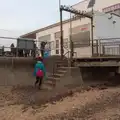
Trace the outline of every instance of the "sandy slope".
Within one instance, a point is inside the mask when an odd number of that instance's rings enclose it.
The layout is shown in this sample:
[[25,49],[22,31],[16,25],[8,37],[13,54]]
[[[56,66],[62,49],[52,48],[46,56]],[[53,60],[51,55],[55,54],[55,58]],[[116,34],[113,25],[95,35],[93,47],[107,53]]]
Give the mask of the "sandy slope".
[[15,100],[15,94],[14,93],[10,94],[11,93],[10,89],[6,88],[1,88],[0,91],[0,120],[42,120],[46,119],[51,120],[94,120],[115,120],[120,119],[120,88],[110,88],[106,90],[101,91],[99,90],[94,90],[87,92],[81,93],[77,93],[75,94],[71,97],[64,98],[64,100],[62,101],[57,102],[53,104],[47,104],[41,107],[34,105],[30,106],[30,105],[26,107],[26,106],[25,102],[17,104],[17,103],[11,102]]

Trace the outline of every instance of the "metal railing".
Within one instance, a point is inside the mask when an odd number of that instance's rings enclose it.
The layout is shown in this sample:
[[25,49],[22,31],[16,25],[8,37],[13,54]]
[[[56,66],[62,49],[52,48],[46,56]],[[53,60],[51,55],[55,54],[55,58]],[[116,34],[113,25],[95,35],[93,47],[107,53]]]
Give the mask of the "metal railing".
[[[69,49],[63,46],[65,50],[68,52],[65,52],[63,56],[65,57],[62,59],[64,61],[64,60],[67,60],[68,67],[72,67],[70,66],[71,65],[70,62],[73,62],[73,60],[71,61],[70,57],[71,51]],[[57,62],[55,62],[53,67],[53,79],[55,77],[55,72],[56,72],[56,70],[58,68],[58,63]],[[77,52],[74,52],[72,53],[73,54],[73,58],[75,53],[75,58],[77,58]],[[76,61],[74,61],[75,63]],[[76,59],[75,59],[76,60]]]
[[[120,56],[120,38],[106,38],[102,39],[97,39],[93,40],[93,46],[90,44],[92,43],[90,40],[89,44],[90,43],[89,45],[87,41],[86,45],[84,42],[77,41],[79,42],[74,42],[73,45],[74,48],[78,48],[92,46],[93,48],[93,56]],[[17,56],[18,58],[18,52],[21,48],[20,49],[17,45],[17,38],[11,37],[0,37],[1,45],[0,45],[2,49],[3,46],[4,48],[4,53],[1,48],[0,50],[0,56],[4,56],[8,57],[9,56],[13,57]],[[55,53],[56,49],[55,45],[55,41],[51,41],[47,43],[48,51],[49,53],[53,53],[50,55],[56,55]],[[40,47],[41,42],[36,40],[33,41],[37,44],[35,45],[40,49],[32,49],[32,51],[34,51],[39,54],[41,50]],[[70,58],[70,55],[66,55],[69,54],[70,53],[68,48],[70,48],[64,46],[65,52],[66,52],[68,53],[63,56],[65,56],[65,55],[69,58]],[[13,42],[15,46],[14,47],[16,48],[9,47]],[[31,57],[34,55],[28,55],[27,56]],[[67,45],[70,46],[69,43],[70,45],[69,41]],[[29,39],[25,38],[23,39],[27,40]],[[10,51],[13,49],[13,50],[11,53]],[[79,52],[78,50],[77,52]],[[73,54],[75,54],[74,52]]]
[[108,38],[106,39],[97,39],[93,41],[94,45],[93,43],[93,56],[100,56],[98,57],[102,56],[106,57],[113,56],[120,56],[120,38]]

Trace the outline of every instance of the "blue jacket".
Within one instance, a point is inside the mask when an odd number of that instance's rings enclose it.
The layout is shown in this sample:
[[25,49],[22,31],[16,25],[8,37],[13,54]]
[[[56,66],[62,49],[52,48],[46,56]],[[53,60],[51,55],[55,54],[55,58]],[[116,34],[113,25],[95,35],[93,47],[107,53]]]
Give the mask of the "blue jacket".
[[34,71],[34,73],[33,73],[35,77],[38,70],[39,69],[43,71],[45,77],[46,72],[44,64],[40,61],[36,61],[38,62],[35,64]]

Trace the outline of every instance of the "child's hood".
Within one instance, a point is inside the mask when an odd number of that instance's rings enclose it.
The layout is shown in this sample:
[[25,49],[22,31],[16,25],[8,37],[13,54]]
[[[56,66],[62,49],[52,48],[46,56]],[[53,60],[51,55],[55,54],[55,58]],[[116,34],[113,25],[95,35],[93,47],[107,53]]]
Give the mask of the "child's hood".
[[37,61],[38,65],[39,64],[43,63],[41,61]]

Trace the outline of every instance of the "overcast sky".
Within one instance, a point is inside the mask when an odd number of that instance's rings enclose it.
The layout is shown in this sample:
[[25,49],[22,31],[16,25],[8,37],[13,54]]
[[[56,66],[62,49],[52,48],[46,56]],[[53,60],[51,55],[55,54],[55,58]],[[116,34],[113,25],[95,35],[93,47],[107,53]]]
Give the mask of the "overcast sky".
[[[34,30],[39,29],[41,28],[59,21],[59,0],[0,0],[0,36],[13,37],[17,37],[21,35],[22,34],[33,31]],[[16,40],[12,40],[4,39],[0,38],[0,46],[4,45],[5,46],[9,47],[11,43],[15,43],[16,45]],[[72,5],[77,3],[81,1],[82,0],[61,0],[61,3],[67,5]],[[64,18],[66,18],[68,14],[66,14],[65,13]]]
[[[40,28],[56,22],[59,21],[59,9],[58,11],[59,5],[59,0],[0,0],[0,29],[3,29],[12,31],[12,33],[23,33],[37,29],[39,29]],[[82,0],[61,0],[61,3],[67,5],[72,5]]]

